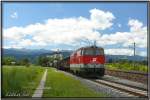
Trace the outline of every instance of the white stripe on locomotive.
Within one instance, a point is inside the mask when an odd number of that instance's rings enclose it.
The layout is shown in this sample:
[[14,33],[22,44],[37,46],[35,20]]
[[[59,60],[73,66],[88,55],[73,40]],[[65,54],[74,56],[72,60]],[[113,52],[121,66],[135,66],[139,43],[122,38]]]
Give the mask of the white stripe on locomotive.
[[70,64],[70,68],[104,68],[104,64]]

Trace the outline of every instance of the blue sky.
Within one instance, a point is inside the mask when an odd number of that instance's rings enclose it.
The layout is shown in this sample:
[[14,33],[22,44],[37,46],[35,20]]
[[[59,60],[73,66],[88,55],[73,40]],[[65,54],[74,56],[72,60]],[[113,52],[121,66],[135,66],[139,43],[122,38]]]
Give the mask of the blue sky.
[[[91,41],[97,40],[97,46],[101,46],[107,49],[106,52],[110,53],[117,53],[117,51],[121,51],[128,55],[132,54],[129,47],[134,41],[137,45],[137,54],[139,51],[141,55],[146,55],[146,51],[147,47],[145,44],[147,40],[147,29],[146,31],[147,23],[147,4],[143,2],[139,3],[131,3],[111,2],[107,3],[101,2],[85,2],[87,3],[81,2],[50,2],[42,3],[38,2],[26,3],[14,3],[3,3],[3,27],[4,33],[3,38],[4,42],[3,46],[7,48],[11,47],[15,48],[19,48],[39,49],[43,48],[48,49],[76,49],[79,47],[87,45],[85,42],[83,44],[80,37],[82,36]],[[126,41],[130,36],[132,41]],[[115,39],[120,37],[121,35],[123,39]],[[86,27],[86,23],[89,23],[90,25]],[[67,36],[70,36],[64,40],[63,38]],[[48,28],[43,28],[48,25]],[[18,41],[22,42],[19,45]],[[24,33],[23,30],[27,30]],[[84,33],[87,31],[88,34]],[[29,27],[33,27],[33,29]],[[68,27],[73,26],[70,28]],[[100,42],[103,41],[103,43]],[[94,38],[95,35],[95,40]]]

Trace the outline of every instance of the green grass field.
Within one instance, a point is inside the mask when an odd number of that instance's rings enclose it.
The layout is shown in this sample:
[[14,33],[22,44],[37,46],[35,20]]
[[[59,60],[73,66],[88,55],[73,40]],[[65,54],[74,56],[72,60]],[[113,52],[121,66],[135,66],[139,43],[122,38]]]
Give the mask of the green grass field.
[[2,97],[31,97],[34,92],[34,91],[38,85],[41,79],[42,75],[44,71],[44,68],[37,66],[32,66],[28,67],[22,66],[2,66]]
[[48,69],[48,71],[47,80],[45,86],[47,89],[44,90],[43,98],[44,97],[102,97],[107,96],[101,93],[97,93],[94,91],[90,89],[79,81],[79,80],[73,78],[73,77],[65,75],[65,74],[61,72],[57,72],[55,69],[52,68]]
[[[45,67],[35,66],[26,67],[24,66],[2,66],[2,97],[32,97],[33,94],[35,90],[39,84],[45,70]],[[106,97],[106,95],[101,93],[97,93],[94,91],[90,89],[79,81],[80,80],[75,79],[72,77],[64,74],[64,73],[57,71],[53,68],[47,68],[48,70],[47,77],[44,90],[43,97]]]
[[147,74],[148,66],[140,64],[135,64],[135,68],[133,64],[127,63],[108,63],[110,64],[105,64],[106,68],[109,69],[121,70],[130,71],[135,71],[146,72]]

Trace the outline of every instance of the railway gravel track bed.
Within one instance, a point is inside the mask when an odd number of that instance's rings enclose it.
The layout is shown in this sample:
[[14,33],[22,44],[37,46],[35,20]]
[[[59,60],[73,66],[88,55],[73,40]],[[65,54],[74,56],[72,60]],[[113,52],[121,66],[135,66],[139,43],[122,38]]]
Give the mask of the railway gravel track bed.
[[117,77],[129,80],[142,83],[144,84],[148,84],[148,74],[143,72],[134,71],[130,71],[116,70],[106,69],[105,72],[106,75],[114,76]]
[[111,82],[120,84],[131,87],[136,88],[141,90],[148,91],[148,85],[146,84],[141,83],[129,80],[120,78],[118,77],[111,76],[109,75],[105,75],[105,76],[101,78],[101,79]]
[[104,80],[96,79],[98,80],[92,80],[95,82],[109,86],[122,91],[127,92],[133,95],[141,97],[147,97],[147,91],[136,89],[138,88],[134,88],[120,84],[108,81]]
[[136,89],[138,88],[129,87],[124,85],[111,82],[105,81],[102,79],[101,80],[99,79],[95,80],[91,79],[87,79],[77,76],[74,75],[70,73],[62,71],[62,72],[75,78],[81,81],[81,83],[85,84],[86,85],[90,88],[96,91],[97,92],[102,92],[108,95],[108,97],[147,97],[147,91]]

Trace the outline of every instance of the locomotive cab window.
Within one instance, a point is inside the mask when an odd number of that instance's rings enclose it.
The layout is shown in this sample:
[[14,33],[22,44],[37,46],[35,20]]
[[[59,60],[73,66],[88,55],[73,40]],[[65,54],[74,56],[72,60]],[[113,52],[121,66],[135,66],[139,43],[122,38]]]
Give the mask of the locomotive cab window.
[[104,55],[104,50],[102,49],[96,49],[96,55]]
[[104,50],[102,49],[96,49],[88,48],[90,49],[85,49],[84,51],[84,55],[104,55]]
[[93,55],[94,54],[94,50],[92,49],[85,49],[84,51],[84,55]]

